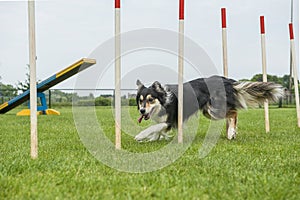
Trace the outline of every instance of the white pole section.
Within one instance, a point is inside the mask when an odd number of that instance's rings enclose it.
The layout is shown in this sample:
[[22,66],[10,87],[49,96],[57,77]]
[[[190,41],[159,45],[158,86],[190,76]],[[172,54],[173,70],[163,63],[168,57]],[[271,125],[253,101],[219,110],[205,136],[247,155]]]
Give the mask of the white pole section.
[[29,0],[28,3],[28,9],[29,31],[29,50],[30,72],[30,111],[31,133],[31,158],[35,160],[38,156],[38,146],[37,125],[37,95],[36,74],[36,50],[35,29],[35,1],[33,0]]
[[[260,16],[260,20],[261,38],[261,42],[262,60],[262,64],[263,78],[263,82],[267,82],[267,78],[266,63],[266,50],[265,33],[265,27],[264,16]],[[267,134],[270,131],[269,116],[268,100],[266,99],[264,103],[265,119],[265,130]]]
[[183,83],[184,63],[184,0],[179,0],[179,32],[178,59],[178,143],[183,143]]
[[226,13],[226,8],[221,8],[221,12],[222,26],[222,42],[223,58],[223,71],[224,77],[228,77],[228,61],[227,44],[227,30]]
[[120,54],[121,50],[120,37],[120,0],[115,0],[115,148],[117,149],[121,149],[121,63]]
[[294,86],[295,96],[296,104],[297,118],[297,122],[299,128],[300,126],[300,114],[299,99],[298,82],[298,74],[296,64],[296,58],[295,45],[294,38],[293,25],[291,22],[289,25],[290,38],[290,42],[292,57],[292,62],[294,78]]

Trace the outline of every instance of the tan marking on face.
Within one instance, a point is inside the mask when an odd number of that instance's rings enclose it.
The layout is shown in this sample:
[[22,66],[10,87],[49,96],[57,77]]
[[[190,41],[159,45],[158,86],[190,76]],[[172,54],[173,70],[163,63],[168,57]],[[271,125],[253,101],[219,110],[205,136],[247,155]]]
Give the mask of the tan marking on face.
[[147,110],[150,109],[151,105],[148,100],[147,102],[146,100],[146,108]]
[[[146,109],[146,113],[149,113],[151,111],[152,107],[154,107],[157,103],[158,100],[152,97],[153,96],[149,94],[149,95],[146,96],[146,101],[145,106],[144,108]],[[144,101],[144,96],[143,99]],[[141,102],[140,104],[142,104]]]
[[147,103],[152,104],[154,104],[156,99],[151,96],[152,95],[147,95],[146,100],[147,98]]
[[139,102],[139,106],[142,107],[144,106],[142,106],[143,104],[143,99],[144,99],[143,95],[140,95]]

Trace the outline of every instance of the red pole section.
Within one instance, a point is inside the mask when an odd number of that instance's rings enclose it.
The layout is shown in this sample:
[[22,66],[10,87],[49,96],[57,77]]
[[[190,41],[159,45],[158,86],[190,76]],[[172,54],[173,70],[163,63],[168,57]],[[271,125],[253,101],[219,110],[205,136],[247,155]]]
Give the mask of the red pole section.
[[265,34],[265,27],[264,16],[260,16],[260,22],[261,34]]
[[184,0],[180,0],[179,3],[179,20],[184,20]]
[[298,73],[296,63],[296,56],[295,43],[294,38],[293,25],[291,22],[289,25],[290,39],[291,53],[292,63],[294,78],[294,86],[296,106],[297,115],[297,119],[298,127],[300,127],[300,108],[299,101],[298,78]]
[[115,0],[115,8],[120,8],[120,0]]
[[222,28],[226,28],[227,27],[226,20],[226,8],[221,8],[221,12],[222,24]]
[[224,77],[228,77],[228,63],[227,46],[227,32],[226,15],[226,8],[221,8],[221,13],[222,29],[222,43],[223,59],[223,73]]
[[291,22],[289,25],[290,39],[293,40],[294,38],[293,25]]

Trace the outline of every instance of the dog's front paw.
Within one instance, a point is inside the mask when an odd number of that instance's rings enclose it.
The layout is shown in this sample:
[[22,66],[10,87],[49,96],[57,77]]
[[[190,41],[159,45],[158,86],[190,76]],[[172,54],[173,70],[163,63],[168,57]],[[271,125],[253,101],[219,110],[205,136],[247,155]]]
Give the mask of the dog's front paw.
[[235,129],[233,128],[229,128],[227,133],[227,137],[230,141],[231,140],[236,138],[236,134],[237,134]]
[[160,134],[158,133],[144,134],[146,133],[142,131],[142,132],[135,136],[135,140],[139,142],[148,142],[148,141],[150,142],[159,140],[160,136]]
[[136,135],[134,139],[139,142],[143,142],[145,140],[145,136],[144,138],[141,134],[137,134],[139,135]]
[[141,132],[137,135],[135,136],[135,140],[139,142],[145,142],[150,140],[151,138],[152,133],[150,132],[146,129],[147,130],[145,130]]
[[167,126],[167,124],[166,123],[163,123],[159,124],[153,125],[142,131],[137,135],[135,136],[135,140],[140,142],[149,141],[155,141],[160,139],[161,134],[160,134]]

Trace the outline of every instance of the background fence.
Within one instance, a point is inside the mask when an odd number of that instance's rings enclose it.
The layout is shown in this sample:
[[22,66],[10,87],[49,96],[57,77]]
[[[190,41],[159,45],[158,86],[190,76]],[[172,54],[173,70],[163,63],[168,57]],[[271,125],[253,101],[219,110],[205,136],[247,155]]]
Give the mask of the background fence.
[[[70,89],[51,89],[45,92],[44,92],[46,97],[49,108],[57,106],[72,106],[72,104],[83,106],[112,106],[114,103],[114,89],[76,89],[78,90]],[[121,100],[122,105],[132,106],[136,106],[136,89],[122,89],[121,92],[122,96]],[[286,91],[286,95],[277,105],[280,107],[291,107],[295,106],[295,97],[293,93]],[[14,94],[15,90],[0,90],[0,104],[8,101],[17,95],[16,93]],[[28,106],[28,102],[24,102],[24,106]],[[40,103],[38,98],[38,104]]]
[[[88,106],[96,105],[97,106],[109,106],[113,105],[114,101],[114,95],[115,89],[75,89],[77,90],[71,89],[51,89],[44,92],[47,102],[49,109],[53,106],[70,106],[74,103],[75,105]],[[136,99],[135,101],[136,94],[136,89],[121,89],[122,99],[122,105],[136,106]],[[16,96],[15,90],[0,90],[0,104],[8,101]],[[26,106],[29,104],[26,102],[22,105]],[[39,99],[38,100],[38,104],[40,104]]]

